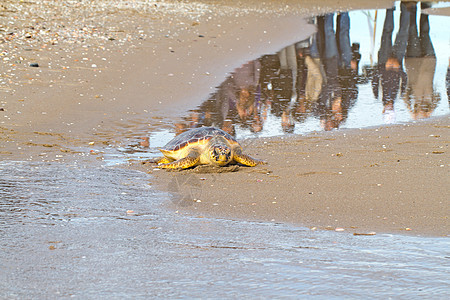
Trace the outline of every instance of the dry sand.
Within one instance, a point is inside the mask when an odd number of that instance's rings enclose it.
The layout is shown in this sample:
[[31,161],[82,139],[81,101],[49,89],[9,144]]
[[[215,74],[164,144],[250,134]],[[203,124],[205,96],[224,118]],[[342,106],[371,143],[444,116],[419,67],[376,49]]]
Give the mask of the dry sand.
[[[32,2],[4,1],[0,6],[1,79],[0,84],[0,156],[2,160],[23,160],[72,161],[93,148],[101,151],[105,145],[118,145],[127,138],[143,135],[157,127],[170,126],[167,121],[198,105],[224,78],[226,73],[248,60],[277,50],[309,35],[314,29],[301,18],[347,8],[374,8],[370,1],[301,1],[271,1],[262,3],[258,1],[202,1],[190,2],[105,0],[101,1],[36,1]],[[196,215],[211,215],[229,218],[258,219],[291,222],[311,227],[368,231],[447,235],[449,231],[448,206],[448,117],[412,125],[331,133],[289,138],[245,141],[247,153],[269,161],[267,166],[223,174],[204,174],[153,172],[159,188],[173,190],[174,179],[186,177],[201,184],[201,202],[178,202],[175,209]],[[378,1],[377,9],[392,6],[391,1]],[[40,67],[30,67],[30,63],[37,63]],[[184,196],[186,190],[177,189]]]

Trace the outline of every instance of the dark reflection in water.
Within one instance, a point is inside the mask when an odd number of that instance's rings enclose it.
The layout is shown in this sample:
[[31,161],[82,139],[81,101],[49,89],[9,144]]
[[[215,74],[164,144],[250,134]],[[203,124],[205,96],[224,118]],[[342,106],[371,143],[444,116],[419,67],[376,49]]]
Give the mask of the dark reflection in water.
[[449,102],[450,105],[450,57],[449,59],[449,65],[447,70],[446,81],[447,94]]
[[[439,95],[433,90],[433,82],[436,65],[436,55],[429,34],[429,17],[425,14],[420,14],[420,37],[418,33],[417,19],[417,8],[415,3],[401,3],[400,28],[397,34],[394,45],[392,45],[392,34],[394,27],[393,9],[387,9],[383,30],[381,46],[378,55],[378,65],[372,80],[374,95],[382,99],[384,108],[383,112],[390,123],[395,116],[394,102],[397,98],[399,90],[413,119],[420,119],[430,117],[440,99]],[[422,10],[430,6],[425,3],[421,3]],[[379,87],[383,91],[381,96],[378,92]]]
[[[378,19],[378,28],[380,32],[377,64],[371,63],[372,56],[365,46],[365,53],[361,53],[359,39],[367,41],[358,33],[351,37],[350,25],[360,27],[362,12],[345,12],[315,17],[310,21],[317,26],[317,33],[308,39],[285,48],[276,54],[267,55],[243,65],[232,73],[207,100],[176,125],[177,134],[188,128],[203,126],[217,126],[234,135],[251,135],[257,133],[265,136],[286,133],[302,133],[315,130],[329,130],[345,127],[361,127],[410,121],[448,113],[448,106],[444,105],[435,113],[445,89],[436,91],[434,80],[436,67],[436,55],[430,35],[430,17],[423,11],[431,6],[427,3],[405,2],[385,11],[384,20]],[[394,26],[398,27],[393,43]],[[371,35],[378,38],[372,28]],[[366,57],[361,67],[362,55]],[[377,22],[371,21],[373,25],[377,28]],[[439,40],[447,37],[438,35]],[[351,22],[354,15],[355,21]]]

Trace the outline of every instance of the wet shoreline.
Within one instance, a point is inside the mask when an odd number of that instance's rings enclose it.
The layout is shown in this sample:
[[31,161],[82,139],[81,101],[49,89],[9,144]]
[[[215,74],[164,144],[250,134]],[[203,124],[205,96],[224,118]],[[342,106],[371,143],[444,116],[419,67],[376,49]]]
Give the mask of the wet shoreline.
[[[176,105],[169,105],[173,101],[182,97],[175,95],[164,95],[163,89],[181,82],[190,86],[186,89],[190,94],[189,99],[200,92],[193,92],[191,81],[178,78],[179,74],[183,75],[196,60],[194,55],[185,61],[185,65],[179,65],[177,57],[181,49],[172,47],[175,38],[164,35],[145,40],[145,26],[141,25],[143,42],[138,42],[124,38],[117,45],[111,44],[109,50],[102,44],[116,41],[107,39],[95,47],[92,45],[83,52],[71,49],[74,54],[67,56],[66,61],[68,68],[62,65],[63,69],[53,71],[55,65],[37,68],[35,75],[43,74],[49,76],[54,73],[67,72],[66,75],[58,75],[61,82],[69,82],[80,76],[79,83],[74,85],[76,98],[71,84],[61,85],[56,89],[54,79],[48,78],[48,86],[41,86],[42,95],[48,95],[48,103],[37,101],[39,97],[27,99],[21,93],[34,95],[32,91],[38,87],[34,81],[23,83],[23,88],[12,93],[13,97],[8,95],[6,101],[2,101],[4,118],[0,128],[3,134],[1,152],[8,160],[21,160],[69,163],[75,160],[97,165],[122,163],[128,159],[143,159],[158,155],[157,147],[163,145],[174,132],[169,118],[185,113],[192,105],[185,99]],[[243,140],[244,146],[264,159],[272,157],[270,164],[271,172],[279,172],[285,176],[285,170],[298,165],[299,174],[313,174],[319,181],[328,180],[326,174],[334,174],[333,171],[323,170],[324,173],[314,171],[314,166],[323,164],[322,158],[311,162],[310,149],[299,148],[302,143],[303,136],[294,137],[281,148],[274,147],[281,141],[273,142],[253,139]],[[434,140],[426,141],[429,145],[424,149],[424,153],[443,153],[432,157],[444,157],[446,152],[446,133],[434,133],[430,122],[407,125],[412,136],[402,138],[400,134],[381,138],[394,140],[393,144],[414,143],[405,139],[414,139],[415,135],[426,131],[439,137],[437,145]],[[211,26],[210,21],[201,22],[193,21],[190,25],[174,35],[190,34],[195,32],[194,40],[187,39],[182,42],[193,50],[200,51],[206,39],[214,40],[214,47],[222,51],[231,46],[219,43],[219,37],[222,27],[215,33],[208,31],[215,39],[201,33]],[[139,72],[130,72],[132,68],[138,66],[142,57],[151,53],[169,64],[164,69],[153,61],[149,62],[149,67],[139,69]],[[207,74],[197,70],[201,76],[188,79],[198,83],[204,81],[203,76],[209,83],[219,81],[221,77],[212,72]],[[144,86],[142,93],[136,94],[135,90],[140,84],[139,80],[152,73],[158,87],[146,80],[142,82]],[[367,165],[380,165],[377,149],[372,149],[372,154],[367,153]],[[378,130],[366,129],[364,139],[374,142],[379,139]],[[330,157],[358,147],[358,137],[346,148],[328,153]],[[150,132],[150,148],[140,147],[140,137],[146,137]],[[290,162],[290,154],[301,159],[310,161],[308,165]],[[34,68],[26,69],[24,65],[15,67],[17,72],[35,72]],[[407,170],[412,178],[421,178],[420,170]],[[255,24],[246,21],[247,30],[253,30],[256,24],[264,19],[257,19]],[[67,99],[67,107],[54,104],[61,100],[61,95]],[[182,68],[176,76],[171,76],[172,69],[176,65]],[[389,180],[395,180],[395,173],[404,171],[400,169],[386,175]],[[437,120],[444,128],[449,119],[445,117]],[[230,25],[231,39],[240,32],[232,32],[237,28]],[[163,190],[170,179],[162,176],[158,180],[163,180]],[[404,182],[404,189],[409,190],[415,184]],[[330,137],[325,134],[318,138],[322,143]],[[156,142],[152,140],[151,134],[160,133]],[[277,155],[284,146],[290,150],[283,150],[287,155]],[[156,98],[149,98],[145,90],[149,90]],[[272,220],[269,216],[262,216],[260,211],[258,218]],[[386,191],[381,197],[386,198],[392,197]],[[194,14],[187,17],[191,20],[200,16]],[[239,49],[240,41],[235,43],[233,49]],[[103,52],[95,53],[93,58],[87,57],[103,48]],[[124,20],[124,14],[117,14],[118,19]],[[443,160],[439,164],[444,166],[442,170],[448,168]],[[404,223],[403,229],[415,226]],[[51,54],[57,49],[52,49],[48,58],[56,58]],[[105,87],[113,83],[111,90],[107,91]],[[363,172],[364,168],[359,167],[354,172]],[[203,115],[214,115],[208,111],[203,111]],[[414,156],[420,158],[423,153],[417,152]],[[282,20],[292,20],[292,15],[290,15]],[[267,46],[267,41],[257,46],[262,47]],[[359,135],[358,130],[353,130],[351,134]],[[107,52],[111,52],[110,56],[101,58]],[[449,229],[445,228],[438,233],[443,234]],[[211,191],[215,197],[219,197],[219,193]],[[167,45],[169,52],[161,51]],[[321,223],[321,227],[333,226],[334,224],[325,225]],[[315,115],[315,111],[309,112],[300,112]],[[7,59],[5,64],[11,64],[11,59]],[[79,63],[84,64],[83,68],[77,67]],[[273,187],[273,191],[277,191],[280,187]],[[272,149],[268,154],[265,147]],[[316,127],[320,125],[318,116]],[[180,88],[178,92],[183,93],[184,89]],[[102,30],[100,26],[94,33]],[[341,132],[331,134],[340,136]],[[295,36],[290,38],[298,42]],[[278,50],[280,46],[271,46]],[[202,88],[208,90],[208,84]],[[381,126],[380,130],[389,130]],[[356,226],[348,223],[347,227]],[[166,32],[161,28],[160,34]],[[167,77],[161,76],[162,71]],[[286,220],[293,221],[289,216]],[[245,55],[255,55],[253,52]],[[271,103],[277,103],[272,98]],[[356,203],[363,201],[355,199]],[[74,60],[70,63],[67,58]],[[249,216],[255,215],[250,211]],[[444,96],[445,90],[440,92]],[[263,36],[269,33],[264,31]],[[352,215],[346,218],[353,219]],[[300,24],[306,24],[300,20]],[[9,54],[4,58],[10,58]],[[131,147],[131,143],[137,144]],[[143,171],[151,171],[151,168]],[[225,182],[225,186],[231,182]],[[440,221],[445,223],[445,219]]]
[[[449,116],[410,124],[385,127],[377,127],[359,130],[355,129],[332,132],[313,133],[305,136],[295,136],[241,140],[247,154],[268,161],[268,165],[252,168],[240,167],[239,172],[212,174],[183,171],[176,173],[154,169],[155,165],[132,162],[131,168],[151,173],[158,189],[171,193],[175,200],[168,204],[171,209],[192,216],[202,215],[223,218],[260,220],[295,224],[313,229],[344,231],[351,233],[367,233],[371,232],[404,234],[420,236],[448,236],[449,227],[446,204],[445,186],[449,183],[445,175],[447,166],[445,160],[448,138]],[[179,185],[174,189],[173,180]]]
[[[60,1],[7,1],[0,5],[0,17],[6,25],[1,27],[0,141],[0,298],[181,298],[215,298],[219,289],[223,298],[312,297],[364,298],[429,297],[448,298],[448,199],[448,150],[450,121],[448,115],[405,124],[272,137],[241,139],[246,153],[269,162],[267,166],[240,169],[231,173],[164,172],[142,162],[158,154],[157,145],[168,141],[176,131],[174,124],[207,98],[235,68],[265,53],[265,46],[270,54],[301,40],[312,32],[301,18],[350,9],[374,9],[371,1],[352,1],[342,4],[329,1],[305,1],[298,7],[298,1],[268,2],[250,1],[245,5],[240,1],[200,1],[185,3],[174,1],[78,1],[75,15]],[[376,4],[378,9],[390,8],[393,2],[383,1]],[[299,33],[296,25],[309,29]],[[147,136],[151,147],[142,145]],[[280,29],[287,22],[293,27]]]
[[[448,238],[422,237],[397,234],[379,234],[368,236],[356,236],[343,232],[316,230],[275,222],[249,221],[183,215],[165,208],[170,195],[153,191],[148,185],[149,179],[144,173],[118,168],[98,168],[78,166],[60,168],[59,163],[38,163],[3,164],[0,168],[2,199],[13,200],[10,211],[3,206],[0,214],[2,238],[0,242],[2,269],[0,273],[0,296],[7,298],[44,298],[127,297],[214,297],[220,288],[222,297],[233,298],[237,296],[260,297],[293,297],[314,295],[321,297],[364,297],[370,290],[373,297],[380,298],[405,296],[424,297],[431,295],[445,298],[448,294],[447,283]],[[3,180],[21,184],[22,189],[4,188]],[[35,170],[31,175],[23,176],[30,167]],[[42,185],[36,182],[34,175],[39,175]],[[15,208],[23,208],[11,215]]]

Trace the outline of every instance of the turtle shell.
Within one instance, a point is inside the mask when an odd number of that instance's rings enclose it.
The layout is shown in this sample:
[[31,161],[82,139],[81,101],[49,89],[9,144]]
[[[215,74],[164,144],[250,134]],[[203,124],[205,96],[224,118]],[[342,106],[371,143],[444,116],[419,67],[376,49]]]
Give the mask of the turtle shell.
[[198,128],[195,128],[182,133],[173,139],[164,146],[161,150],[170,151],[177,151],[191,145],[204,144],[201,142],[206,142],[216,136],[221,136],[230,142],[230,144],[237,144],[237,142],[231,135],[224,131],[220,129],[212,127],[202,127]]

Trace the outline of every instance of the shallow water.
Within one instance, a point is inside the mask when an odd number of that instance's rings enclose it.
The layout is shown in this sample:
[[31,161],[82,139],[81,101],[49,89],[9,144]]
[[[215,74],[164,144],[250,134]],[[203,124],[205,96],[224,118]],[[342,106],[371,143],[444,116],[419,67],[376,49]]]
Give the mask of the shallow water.
[[0,298],[46,298],[69,297],[85,298],[126,297],[194,297],[209,298],[216,297],[218,289],[222,298],[246,297],[297,297],[304,295],[341,298],[362,298],[370,294],[372,298],[404,297],[445,299],[450,295],[448,284],[450,277],[450,247],[448,238],[416,237],[395,235],[355,236],[345,233],[312,230],[276,223],[213,219],[179,215],[164,208],[164,202],[170,199],[169,195],[151,190],[149,174],[109,167],[93,168],[74,164],[63,166],[57,163],[2,162],[0,169],[0,266]]

